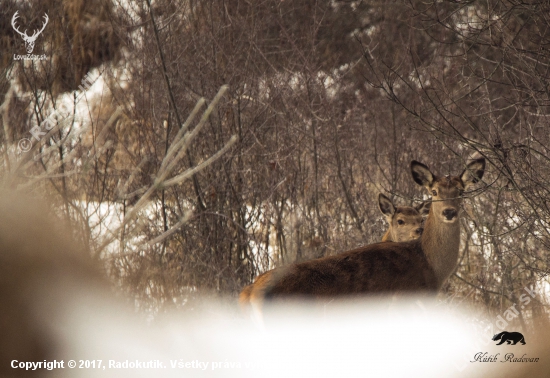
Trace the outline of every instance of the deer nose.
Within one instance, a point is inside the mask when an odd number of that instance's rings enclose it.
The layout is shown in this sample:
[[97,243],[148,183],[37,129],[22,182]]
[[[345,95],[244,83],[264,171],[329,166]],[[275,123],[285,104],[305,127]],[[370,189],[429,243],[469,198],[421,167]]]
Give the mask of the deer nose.
[[423,228],[418,228],[414,231],[419,235],[421,235],[423,231]]
[[451,220],[458,215],[456,209],[446,209],[443,211],[443,215],[447,220]]

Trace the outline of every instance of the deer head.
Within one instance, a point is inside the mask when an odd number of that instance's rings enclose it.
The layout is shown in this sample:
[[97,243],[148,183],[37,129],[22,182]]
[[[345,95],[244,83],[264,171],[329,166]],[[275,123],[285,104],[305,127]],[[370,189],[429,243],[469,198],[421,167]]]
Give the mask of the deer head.
[[414,207],[402,206],[395,206],[389,198],[380,192],[379,197],[379,206],[380,210],[386,217],[389,228],[381,241],[389,241],[400,242],[418,239],[421,235],[423,231],[423,216],[427,215],[429,211],[431,202],[424,202]]
[[485,168],[485,158],[480,158],[469,163],[460,176],[449,176],[439,177],[432,174],[428,167],[423,164],[412,160],[411,167],[413,178],[417,184],[425,187],[432,196],[432,203],[431,207],[434,215],[440,219],[442,223],[453,224],[458,220],[458,214],[462,200],[462,196],[465,191],[479,181],[483,176]]
[[33,52],[35,42],[37,38],[42,32],[45,28],[49,20],[48,15],[44,13],[44,22],[42,28],[39,30],[35,30],[31,37],[26,34],[27,29],[23,32],[19,31],[16,25],[16,21],[18,17],[18,10],[13,16],[11,22],[12,26],[17,33],[21,35],[21,36],[25,42],[26,49],[29,54]]

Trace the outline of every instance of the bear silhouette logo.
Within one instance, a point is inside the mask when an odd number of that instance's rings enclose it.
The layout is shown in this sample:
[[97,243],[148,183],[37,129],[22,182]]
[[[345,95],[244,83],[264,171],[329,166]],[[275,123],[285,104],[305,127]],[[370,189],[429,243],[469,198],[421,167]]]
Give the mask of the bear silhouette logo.
[[501,340],[497,345],[501,345],[505,342],[508,344],[515,345],[519,342],[521,342],[524,346],[526,343],[524,337],[521,333],[517,332],[510,332],[504,331],[502,332],[497,334],[493,336],[492,341]]

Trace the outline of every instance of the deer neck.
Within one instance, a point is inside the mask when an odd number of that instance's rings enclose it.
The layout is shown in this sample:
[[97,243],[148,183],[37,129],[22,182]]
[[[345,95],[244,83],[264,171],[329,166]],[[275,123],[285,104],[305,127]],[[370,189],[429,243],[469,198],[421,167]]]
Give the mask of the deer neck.
[[390,231],[390,229],[388,229],[382,238],[382,242],[391,241],[393,241],[392,238]]
[[460,224],[458,219],[453,223],[447,223],[437,220],[431,209],[421,238],[422,250],[434,272],[438,281],[438,287],[441,287],[443,283],[450,275],[454,270],[457,265],[460,240]]

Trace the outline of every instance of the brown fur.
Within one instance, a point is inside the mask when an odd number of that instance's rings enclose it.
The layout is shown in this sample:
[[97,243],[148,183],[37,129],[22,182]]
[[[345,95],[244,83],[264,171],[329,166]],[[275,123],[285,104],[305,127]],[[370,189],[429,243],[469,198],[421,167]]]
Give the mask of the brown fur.
[[[296,294],[315,297],[326,297],[367,293],[394,292],[416,290],[435,290],[437,284],[434,273],[423,255],[420,242],[416,240],[411,242],[395,243],[378,243],[339,254],[292,265],[274,272],[270,276],[279,278],[275,280],[264,280],[265,287],[258,283],[252,290],[251,297],[258,296],[262,291],[265,298],[270,298],[292,294]],[[365,272],[369,272],[369,278],[365,279]],[[411,270],[411,266],[416,267],[415,271]],[[257,288],[261,288],[259,292],[255,292]],[[393,277],[399,277],[398,281]]]
[[251,301],[251,297],[253,290],[254,286],[262,286],[266,285],[269,281],[273,270],[270,270],[260,275],[255,279],[253,284],[247,285],[241,292],[239,296],[239,304],[242,310],[246,312]]
[[[401,206],[396,206],[384,195],[380,192],[379,197],[379,207],[381,211],[386,217],[388,221],[389,227],[382,239],[382,242],[391,241],[401,242],[414,240],[419,238],[423,229],[422,224],[424,215],[429,211],[430,202],[423,202],[415,207]],[[247,310],[253,287],[267,283],[273,270],[261,274],[255,279],[254,283],[246,286],[239,295],[239,303],[244,312]],[[399,220],[405,221],[403,225],[398,224]]]
[[459,210],[462,199],[460,193],[483,177],[485,159],[478,159],[469,164],[466,170],[459,176],[441,178],[433,175],[425,165],[414,161],[410,164],[413,179],[432,193],[436,190],[426,224],[423,236],[417,240],[406,242],[388,242],[378,243],[339,254],[275,269],[265,273],[241,293],[243,302],[247,297],[253,305],[259,308],[265,299],[293,296],[302,296],[316,298],[358,294],[389,293],[419,291],[437,291],[456,266],[460,236]]

